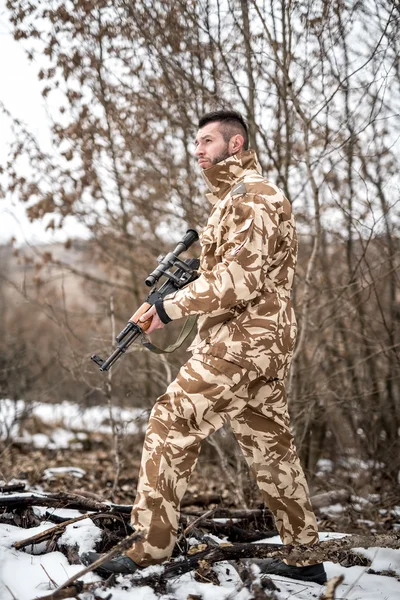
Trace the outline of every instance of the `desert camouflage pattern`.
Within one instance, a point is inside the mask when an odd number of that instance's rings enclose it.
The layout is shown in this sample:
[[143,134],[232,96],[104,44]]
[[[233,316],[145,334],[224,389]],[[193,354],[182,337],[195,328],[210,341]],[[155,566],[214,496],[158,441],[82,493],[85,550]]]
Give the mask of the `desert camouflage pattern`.
[[290,204],[277,187],[263,178],[254,151],[245,151],[207,169],[204,174],[211,192],[208,196],[212,204],[210,218],[201,235],[200,278],[164,300],[164,309],[172,320],[193,314],[200,314],[198,334],[191,347],[193,354],[152,410],[146,434],[136,497],[132,512],[132,526],[144,536],[127,554],[141,566],[156,564],[170,557],[177,537],[180,504],[199,455],[202,440],[229,422],[261,490],[265,503],[273,513],[280,536],[284,544],[312,544],[318,541],[316,521],[310,504],[308,488],[294,445],[290,431],[284,380],[289,366],[296,334],[296,322],[290,299],[296,260],[297,242]]
[[204,171],[203,175],[211,192],[208,197],[212,204],[212,210],[206,226],[201,234],[200,277],[189,285],[164,299],[164,308],[171,320],[194,314],[198,314],[198,334],[190,349],[196,354],[215,356],[256,371],[261,375],[282,379],[287,375],[296,335],[296,321],[290,298],[296,262],[297,244],[294,221],[289,202],[277,187],[263,177],[254,151],[250,150],[236,154]]
[[170,384],[165,394],[160,397],[153,408],[146,433],[136,498],[132,512],[132,526],[143,534],[143,540],[125,553],[139,565],[145,566],[159,563],[170,557],[177,537],[180,504],[197,461],[202,440],[229,422],[262,492],[264,501],[274,515],[278,531],[284,544],[312,544],[318,541],[317,525],[310,503],[307,485],[290,432],[284,384],[281,380],[271,380],[256,371],[211,355],[195,355],[182,367],[175,381]]

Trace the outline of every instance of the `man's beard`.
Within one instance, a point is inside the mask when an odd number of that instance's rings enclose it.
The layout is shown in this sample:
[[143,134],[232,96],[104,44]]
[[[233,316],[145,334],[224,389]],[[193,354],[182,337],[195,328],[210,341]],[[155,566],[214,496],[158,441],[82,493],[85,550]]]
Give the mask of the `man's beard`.
[[228,144],[227,142],[225,149],[217,156],[213,159],[212,164],[214,165],[225,160],[231,156],[233,154],[228,151]]

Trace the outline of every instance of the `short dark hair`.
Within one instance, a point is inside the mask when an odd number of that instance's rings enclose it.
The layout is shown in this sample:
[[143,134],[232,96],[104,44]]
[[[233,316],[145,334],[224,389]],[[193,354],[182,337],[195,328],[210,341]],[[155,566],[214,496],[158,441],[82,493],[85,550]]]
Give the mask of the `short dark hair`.
[[216,110],[205,114],[199,121],[199,129],[212,122],[219,122],[222,124],[221,131],[225,142],[229,142],[232,136],[238,134],[242,135],[244,139],[243,149],[247,150],[249,146],[249,142],[248,127],[243,117],[239,112],[224,110]]

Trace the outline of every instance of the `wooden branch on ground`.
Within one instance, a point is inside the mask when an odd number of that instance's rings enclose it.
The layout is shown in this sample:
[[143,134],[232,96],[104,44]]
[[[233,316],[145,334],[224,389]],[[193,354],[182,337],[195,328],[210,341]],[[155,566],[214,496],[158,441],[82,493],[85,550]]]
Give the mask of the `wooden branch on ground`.
[[106,519],[117,518],[121,518],[117,515],[113,515],[112,513],[89,513],[64,521],[63,522],[55,526],[23,540],[18,541],[13,545],[15,549],[19,550],[27,546],[39,543],[50,539],[55,536],[63,534],[67,526],[87,518],[89,518],[93,521],[97,519],[108,518]]
[[[231,509],[221,507],[223,508],[217,508],[213,510],[213,518],[240,519],[251,519],[255,518],[266,517],[270,518],[273,514],[267,508],[263,509]],[[192,510],[186,510],[181,513],[185,516],[192,516],[199,517],[204,515],[208,511]]]
[[222,499],[220,494],[210,493],[204,493],[206,494],[194,495],[196,496],[190,495],[185,495],[181,503],[181,508],[194,505],[206,506],[212,503],[218,504],[221,503]]
[[[213,516],[214,510],[209,510],[202,515],[196,518],[192,521],[187,520],[187,523],[185,528],[182,534],[185,538],[189,532],[197,525],[201,522],[206,520],[207,517],[209,517]],[[182,517],[181,520],[182,522]]]
[[64,492],[59,492],[50,494],[33,492],[25,495],[0,495],[0,507],[15,508],[21,508],[29,506],[49,506],[59,508],[67,508],[79,510],[92,511],[130,513],[132,509],[132,505],[121,505],[96,501],[77,494],[73,494]]
[[20,541],[14,543],[13,546],[17,551],[27,546],[40,543],[41,542],[46,541],[54,536],[64,533],[66,526],[73,523],[80,521],[87,518],[93,515],[84,514],[58,525],[50,528],[35,535]]
[[[241,508],[214,508],[213,513],[213,518],[224,519],[251,519],[254,517],[270,516],[271,512],[267,509],[259,508],[239,509]],[[208,511],[193,509],[195,510],[186,510],[181,513],[186,516],[195,517],[200,517],[207,513]]]
[[25,489],[25,484],[23,483],[20,483],[16,484],[12,484],[1,486],[0,487],[0,493],[2,493],[23,492]]

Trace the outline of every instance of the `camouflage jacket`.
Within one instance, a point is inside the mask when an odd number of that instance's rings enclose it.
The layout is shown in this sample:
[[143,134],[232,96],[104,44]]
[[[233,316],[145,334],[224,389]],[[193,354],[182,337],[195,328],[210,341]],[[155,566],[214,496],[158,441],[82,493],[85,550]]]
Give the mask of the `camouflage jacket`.
[[212,209],[206,226],[201,234],[200,277],[182,289],[164,299],[163,308],[171,320],[194,314],[199,315],[197,336],[190,348],[194,353],[213,355],[256,371],[269,378],[285,378],[296,337],[296,321],[290,298],[296,261],[297,245],[294,220],[289,202],[278,188],[263,177],[255,152],[250,150],[235,155],[205,170],[203,175],[212,194],[206,194],[212,205]]

